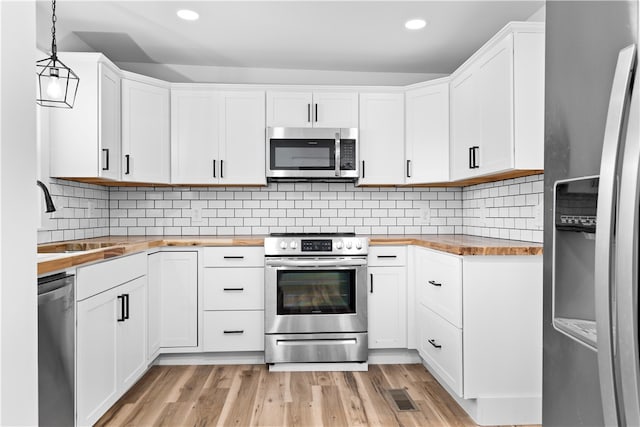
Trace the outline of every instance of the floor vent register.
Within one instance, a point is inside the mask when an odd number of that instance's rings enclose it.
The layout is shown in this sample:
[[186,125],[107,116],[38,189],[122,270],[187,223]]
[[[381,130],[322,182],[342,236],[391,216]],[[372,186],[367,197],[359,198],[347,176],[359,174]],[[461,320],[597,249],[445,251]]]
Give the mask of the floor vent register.
[[405,389],[387,389],[386,392],[389,399],[394,405],[396,410],[401,412],[410,411],[418,411],[417,406],[409,396]]

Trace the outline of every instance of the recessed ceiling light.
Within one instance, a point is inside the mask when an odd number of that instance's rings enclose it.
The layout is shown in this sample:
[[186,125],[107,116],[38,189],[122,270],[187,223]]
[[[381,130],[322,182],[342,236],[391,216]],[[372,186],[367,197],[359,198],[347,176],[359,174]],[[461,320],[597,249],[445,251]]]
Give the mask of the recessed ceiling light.
[[177,10],[177,16],[184,20],[193,21],[199,19],[199,15],[197,12],[190,10],[187,9]]
[[413,19],[406,22],[405,25],[406,28],[412,30],[416,30],[424,28],[426,25],[426,21],[423,19]]

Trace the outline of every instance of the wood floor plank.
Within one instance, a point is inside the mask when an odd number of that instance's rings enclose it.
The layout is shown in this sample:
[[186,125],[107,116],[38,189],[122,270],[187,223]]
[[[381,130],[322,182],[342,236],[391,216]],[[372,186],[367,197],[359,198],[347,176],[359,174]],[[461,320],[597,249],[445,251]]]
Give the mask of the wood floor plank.
[[[284,426],[301,427],[324,426],[393,426],[476,427],[475,423],[447,392],[421,364],[407,365],[369,365],[369,372],[269,372],[266,365],[167,366],[154,366],[97,422],[96,426],[192,426],[196,427],[215,426]],[[386,394],[389,388],[405,389],[418,407],[419,411],[398,411]]]

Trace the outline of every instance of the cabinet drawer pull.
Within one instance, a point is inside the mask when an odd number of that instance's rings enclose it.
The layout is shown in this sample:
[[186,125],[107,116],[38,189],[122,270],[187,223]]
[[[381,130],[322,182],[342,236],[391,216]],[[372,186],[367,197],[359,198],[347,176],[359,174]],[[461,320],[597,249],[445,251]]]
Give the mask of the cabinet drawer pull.
[[443,348],[441,347],[443,346],[435,343],[435,339],[429,339],[428,341],[431,345],[437,349]]
[[437,287],[441,287],[443,285],[440,283],[436,282],[432,280],[429,280],[428,283],[432,285]]
[[245,289],[241,287],[239,288],[223,288],[223,291],[242,291]]
[[223,333],[226,334],[243,334],[244,332],[244,330],[224,330]]
[[377,255],[377,258],[388,259],[393,259],[397,258],[397,255]]
[[227,259],[244,259],[244,256],[225,256],[222,258]]
[[307,105],[307,111],[308,123],[311,123],[311,105],[309,102]]

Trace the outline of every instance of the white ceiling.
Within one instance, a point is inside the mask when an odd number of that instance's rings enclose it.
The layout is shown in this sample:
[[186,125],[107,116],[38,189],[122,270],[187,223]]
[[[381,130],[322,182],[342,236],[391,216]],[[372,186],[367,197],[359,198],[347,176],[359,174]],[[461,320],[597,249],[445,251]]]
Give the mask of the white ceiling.
[[[527,1],[244,1],[91,1],[57,0],[57,37],[59,51],[93,50],[102,52],[116,63],[174,64],[186,66],[201,66],[397,73],[450,73],[503,26],[509,21],[527,19],[544,5],[544,0]],[[37,1],[38,48],[48,51],[50,42],[50,21],[51,5],[49,1]],[[200,20],[193,22],[183,21],[176,16],[176,11],[182,8],[192,9],[200,13]],[[404,28],[404,21],[417,17],[428,20],[425,29],[411,32]]]

